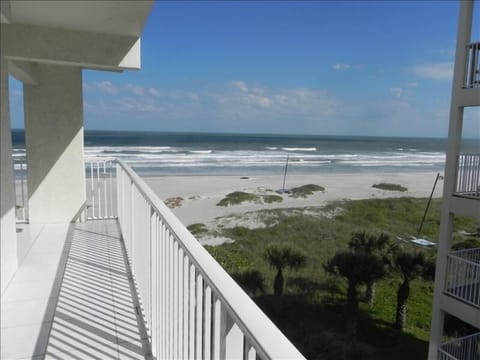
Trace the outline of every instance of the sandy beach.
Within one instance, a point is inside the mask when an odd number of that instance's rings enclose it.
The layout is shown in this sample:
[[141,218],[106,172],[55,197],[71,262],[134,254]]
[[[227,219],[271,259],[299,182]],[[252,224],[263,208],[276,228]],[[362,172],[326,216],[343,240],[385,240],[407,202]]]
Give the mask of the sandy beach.
[[[286,194],[282,195],[283,199],[281,203],[264,204],[252,203],[244,203],[227,207],[217,206],[218,202],[231,192],[240,191],[257,194],[274,194],[274,190],[282,188],[283,177],[268,175],[243,178],[239,176],[169,176],[145,178],[146,182],[162,200],[181,197],[180,206],[171,209],[186,226],[196,223],[202,223],[209,224],[219,217],[237,216],[250,212],[264,209],[287,208],[298,208],[324,205],[332,201],[346,199],[356,200],[361,199],[396,197],[429,197],[436,177],[436,172],[399,173],[365,173],[341,174],[289,175],[286,182],[286,189],[308,184],[322,185],[326,191],[315,193],[305,198],[294,198]],[[371,186],[382,182],[398,184],[409,189],[405,192],[387,191],[375,189]],[[443,182],[439,180],[434,193],[434,197],[441,197]]]

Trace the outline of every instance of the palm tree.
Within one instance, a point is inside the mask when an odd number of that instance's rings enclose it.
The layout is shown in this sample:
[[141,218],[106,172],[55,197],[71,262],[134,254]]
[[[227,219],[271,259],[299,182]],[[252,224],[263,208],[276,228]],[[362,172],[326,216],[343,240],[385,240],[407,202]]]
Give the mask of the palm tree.
[[431,261],[426,257],[425,253],[416,251],[414,252],[399,249],[395,255],[394,260],[394,264],[396,271],[402,276],[402,281],[397,292],[397,305],[396,310],[395,329],[403,330],[405,326],[407,313],[407,304],[410,293],[410,284],[413,279],[422,276],[428,276],[432,268]]
[[271,244],[267,248],[265,253],[265,257],[272,267],[276,269],[277,272],[274,281],[274,295],[279,296],[283,294],[284,285],[283,268],[289,268],[295,270],[305,266],[306,262],[306,256],[301,252],[288,246],[280,246]]
[[347,333],[353,341],[356,337],[358,312],[359,304],[358,291],[357,287],[362,284],[378,280],[387,274],[384,260],[377,254],[368,254],[363,251],[356,251],[353,249],[338,251],[325,267],[326,271],[333,274],[341,276],[347,279],[348,285],[346,311],[346,325]]
[[[358,231],[353,234],[348,244],[349,248],[357,252],[363,252],[369,255],[376,253],[381,256],[387,264],[391,263],[391,257],[394,247],[388,234],[382,233],[377,234],[367,233],[364,231]],[[371,280],[366,283],[365,300],[369,305],[373,304],[375,293],[375,280]]]

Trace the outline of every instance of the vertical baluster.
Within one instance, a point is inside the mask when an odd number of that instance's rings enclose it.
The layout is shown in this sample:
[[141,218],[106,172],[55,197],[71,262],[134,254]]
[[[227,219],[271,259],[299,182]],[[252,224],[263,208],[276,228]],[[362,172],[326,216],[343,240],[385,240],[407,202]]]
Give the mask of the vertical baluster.
[[94,164],[92,161],[90,164],[90,173],[91,191],[91,197],[92,201],[91,205],[92,215],[92,219],[94,219],[96,218],[95,209],[95,196],[94,177]]
[[160,320],[161,332],[161,339],[160,343],[161,351],[161,359],[167,359],[167,344],[166,340],[167,336],[167,305],[166,294],[167,290],[166,265],[166,227],[164,222],[162,218],[162,228],[161,232],[162,236],[161,241],[161,258],[160,265],[161,263],[162,272],[161,276],[162,282],[160,288],[161,292],[162,316]]
[[104,218],[108,218],[109,216],[108,210],[107,195],[107,181],[106,165],[106,161],[103,161],[103,177],[102,181],[103,183],[104,201]]
[[150,300],[152,308],[150,328],[151,330],[151,334],[150,339],[153,357],[154,356],[158,357],[159,354],[158,349],[158,343],[157,339],[158,329],[158,280],[159,270],[157,254],[158,254],[158,216],[155,211],[151,210],[151,254],[150,258],[151,268],[151,280],[150,287],[152,288],[151,295],[151,300]]
[[221,308],[222,308],[220,300],[213,294],[213,298],[212,303],[213,301],[212,320],[212,332],[211,339],[212,337],[211,354],[212,354],[211,359],[217,359],[221,358]]
[[183,326],[182,324],[183,332],[183,343],[182,358],[184,359],[188,358],[189,350],[188,346],[189,344],[189,303],[190,299],[189,292],[189,286],[190,282],[189,277],[189,260],[187,255],[185,253],[183,260]]
[[172,277],[173,282],[172,287],[173,292],[172,303],[173,328],[173,337],[172,341],[173,351],[173,358],[178,358],[178,252],[179,250],[177,241],[174,240],[173,249],[173,254],[172,252],[173,258],[172,267],[173,279]]
[[96,182],[97,194],[98,214],[98,218],[102,218],[101,196],[100,176],[100,164],[97,160],[96,165]]
[[177,357],[180,359],[184,358],[183,352],[184,326],[184,318],[183,320],[184,312],[184,251],[180,246],[178,253],[178,259],[177,263],[178,265],[178,280],[177,284],[178,288],[178,303],[177,310],[178,308],[177,318],[178,323],[177,344]]
[[195,354],[195,358],[199,359],[203,358],[203,311],[204,313],[203,305],[204,301],[203,286],[203,277],[198,272],[197,276],[196,297],[196,323]]
[[196,272],[194,264],[191,264],[189,269],[190,273],[189,296],[189,348],[188,359],[195,359],[195,324],[196,318],[195,314],[196,298]]
[[211,359],[211,339],[212,317],[212,292],[211,288],[207,284],[204,280],[203,294],[204,292],[203,313],[203,350],[202,359]]

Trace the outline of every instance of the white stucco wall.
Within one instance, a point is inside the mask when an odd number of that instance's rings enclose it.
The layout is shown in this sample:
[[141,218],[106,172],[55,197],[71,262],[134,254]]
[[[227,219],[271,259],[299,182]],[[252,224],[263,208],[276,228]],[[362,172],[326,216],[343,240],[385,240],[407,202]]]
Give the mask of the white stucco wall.
[[29,217],[30,223],[53,223],[77,221],[86,201],[85,186],[85,175],[83,159],[83,116],[82,77],[80,68],[51,65],[35,64],[34,68],[36,85],[24,85],[24,97],[28,187],[29,199]]
[[7,60],[0,55],[0,69],[1,73],[0,84],[1,89],[0,100],[1,117],[0,142],[0,198],[1,208],[0,231],[0,239],[1,247],[0,251],[1,257],[0,261],[1,267],[1,291],[2,293],[18,267],[17,252],[17,245],[15,219],[15,193],[12,157],[11,130],[9,108],[8,81],[8,67]]

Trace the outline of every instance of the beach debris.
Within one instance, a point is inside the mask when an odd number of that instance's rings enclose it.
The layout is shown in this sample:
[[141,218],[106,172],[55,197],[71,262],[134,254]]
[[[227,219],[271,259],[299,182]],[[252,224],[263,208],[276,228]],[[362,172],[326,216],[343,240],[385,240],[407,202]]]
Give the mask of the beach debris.
[[167,198],[164,202],[168,208],[177,208],[182,206],[182,202],[185,200],[181,197],[170,197],[172,198]]
[[425,239],[421,239],[415,239],[409,240],[413,243],[424,247],[432,247],[436,245],[435,243]]

